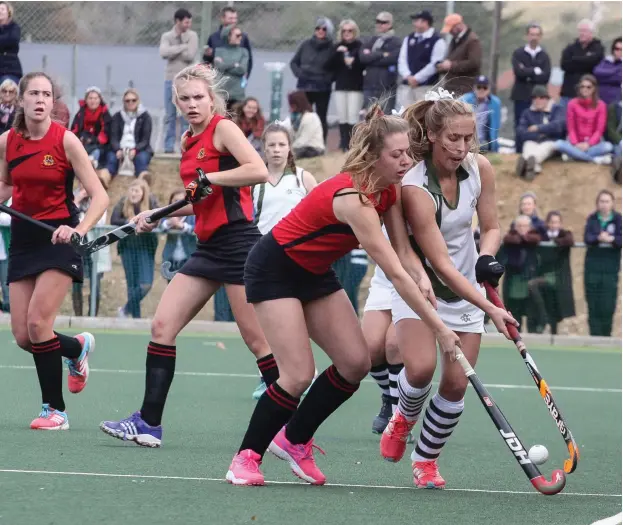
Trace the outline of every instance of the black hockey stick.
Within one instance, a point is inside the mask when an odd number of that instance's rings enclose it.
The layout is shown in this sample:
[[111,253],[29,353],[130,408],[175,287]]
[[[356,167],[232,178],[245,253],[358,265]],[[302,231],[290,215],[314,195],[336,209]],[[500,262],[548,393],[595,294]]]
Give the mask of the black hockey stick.
[[[136,232],[136,223],[130,222],[99,237],[92,241],[81,244],[84,254],[90,254],[114,243]],[[171,214],[187,205],[195,200],[194,194],[191,196],[187,193],[186,197],[156,211],[146,218],[146,222],[149,224],[153,223]],[[201,168],[196,169],[199,176],[198,180],[198,184],[195,191],[199,191],[201,196],[205,196],[211,194],[213,190],[207,177]]]
[[171,281],[178,271],[171,271],[172,264],[170,261],[166,261],[161,264],[161,274],[167,281]]
[[[10,207],[0,204],[0,211],[19,219],[23,220],[48,231],[52,233],[58,228],[33,218],[18,211]],[[83,254],[85,253],[83,247],[80,235],[77,233],[72,234],[70,243],[78,253]]]
[[537,466],[529,459],[527,451],[503,414],[463,354],[457,351],[456,358],[473,387],[494,424],[508,447],[514,455],[516,460],[536,490],[545,495],[553,495],[562,491],[566,483],[566,476],[564,471],[557,469],[552,472],[551,481],[547,480],[541,473]]
[[[507,324],[507,328],[517,348],[547,407],[549,412],[566,444],[568,450],[569,456],[564,462],[563,468],[566,473],[573,473],[577,466],[579,458],[579,449],[565,420],[555,401],[550,389],[546,382],[541,375],[532,357],[527,351],[526,346],[521,337],[515,325]],[[490,301],[499,308],[506,309],[496,290],[489,283],[484,283],[485,288]]]

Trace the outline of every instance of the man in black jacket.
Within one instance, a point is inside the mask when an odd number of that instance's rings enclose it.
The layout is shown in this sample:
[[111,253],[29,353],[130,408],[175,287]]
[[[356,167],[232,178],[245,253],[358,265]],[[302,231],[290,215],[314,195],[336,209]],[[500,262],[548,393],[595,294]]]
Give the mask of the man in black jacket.
[[[212,64],[214,60],[214,50],[218,47],[222,47],[226,45],[221,36],[222,27],[238,25],[238,13],[234,6],[226,6],[221,9],[220,18],[221,23],[216,31],[209,36],[207,43],[204,49],[203,61],[208,64]],[[253,64],[251,44],[247,34],[243,32],[242,38],[240,45],[248,50],[249,54],[247,78],[250,76]]]
[[581,77],[585,74],[592,74],[594,68],[604,57],[604,48],[600,40],[595,38],[593,34],[594,28],[594,24],[589,19],[584,19],[578,23],[578,39],[574,42],[570,44],[563,50],[560,63],[561,68],[565,73],[561,93],[560,103],[566,108],[568,101],[576,96],[576,87]]
[[523,112],[531,106],[533,90],[536,85],[547,85],[551,74],[551,64],[549,55],[541,48],[540,43],[542,36],[542,28],[537,24],[532,24],[527,27],[526,34],[527,45],[516,49],[512,56],[512,63],[515,80],[510,97],[514,102],[515,137],[517,154],[522,152],[522,145],[517,129]]

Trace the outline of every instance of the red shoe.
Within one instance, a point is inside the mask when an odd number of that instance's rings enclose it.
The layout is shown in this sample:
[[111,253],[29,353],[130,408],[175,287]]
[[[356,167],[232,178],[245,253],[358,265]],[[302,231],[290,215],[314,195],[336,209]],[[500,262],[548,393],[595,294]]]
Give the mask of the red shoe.
[[85,388],[89,375],[89,365],[88,363],[89,355],[95,348],[95,341],[93,335],[87,332],[83,332],[75,337],[81,344],[82,348],[82,352],[78,358],[74,359],[65,358],[65,362],[69,368],[68,383],[68,388],[71,393],[79,393]]
[[392,462],[397,462],[401,460],[405,452],[410,433],[416,422],[417,421],[408,421],[397,408],[396,411],[390,420],[382,435],[380,443],[380,452],[382,457],[386,460]]
[[439,475],[437,460],[431,460],[429,461],[413,461],[412,466],[414,479],[414,483],[417,488],[440,489],[445,488],[445,480]]
[[301,479],[313,485],[323,485],[326,481],[326,477],[316,465],[313,453],[314,448],[318,449],[323,455],[325,452],[313,443],[313,437],[307,444],[292,444],[286,437],[285,428],[284,426],[270,444],[269,449],[273,454],[279,458],[288,462],[294,474]]
[[260,455],[252,450],[248,449],[240,452],[234,457],[226,475],[226,480],[233,485],[260,486],[264,486],[264,476],[259,467],[262,461]]
[[38,417],[31,422],[30,428],[34,430],[68,430],[69,428],[68,418],[66,413],[52,408],[46,403],[42,406],[42,411]]

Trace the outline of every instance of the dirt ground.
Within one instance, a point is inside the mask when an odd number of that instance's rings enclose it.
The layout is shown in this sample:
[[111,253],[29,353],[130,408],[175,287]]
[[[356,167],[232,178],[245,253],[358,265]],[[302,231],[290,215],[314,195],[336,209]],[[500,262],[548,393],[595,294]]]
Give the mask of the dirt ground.
[[[559,210],[563,215],[565,226],[573,231],[577,241],[582,241],[586,217],[594,211],[595,196],[600,189],[607,188],[615,194],[617,203],[621,203],[621,188],[610,180],[609,167],[567,162],[553,161],[545,164],[543,173],[532,183],[517,179],[514,174],[516,155],[502,155],[491,157],[497,176],[498,209],[501,227],[504,234],[517,213],[519,197],[524,191],[534,191],[538,197],[539,214],[543,217],[552,209]],[[126,302],[126,293],[124,273],[115,248],[112,248],[113,270],[103,276],[100,316],[116,316],[117,308]],[[587,334],[587,320],[583,286],[583,264],[585,249],[572,250],[572,267],[577,317],[565,321],[559,328],[561,334]],[[167,201],[171,192],[181,187],[177,158],[159,158],[152,161],[153,182],[152,189],[161,204]],[[299,164],[321,180],[338,173],[344,159],[344,155],[335,153],[321,158],[304,160]],[[152,289],[141,305],[143,318],[152,316],[166,284],[160,273],[161,252],[165,241],[161,241],[156,258],[156,273]],[[111,209],[124,194],[132,178],[126,177],[117,177],[110,187]],[[619,278],[619,295],[613,331],[613,335],[621,336],[621,299]],[[360,294],[361,301],[365,301],[369,281],[373,268],[371,264]],[[199,315],[199,319],[213,319],[213,306],[209,303]],[[73,313],[69,297],[63,306],[63,313]],[[88,280],[84,286],[85,304],[88,299]]]

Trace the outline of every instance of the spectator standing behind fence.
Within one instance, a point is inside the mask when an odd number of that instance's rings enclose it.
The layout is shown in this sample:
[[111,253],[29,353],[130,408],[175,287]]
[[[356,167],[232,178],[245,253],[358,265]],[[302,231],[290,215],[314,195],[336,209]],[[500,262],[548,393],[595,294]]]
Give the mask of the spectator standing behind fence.
[[177,10],[174,15],[174,25],[171,30],[162,34],[159,48],[160,56],[167,61],[165,68],[164,99],[165,107],[165,136],[164,145],[165,153],[173,153],[180,140],[182,134],[188,126],[183,118],[177,116],[177,110],[173,102],[173,79],[181,70],[195,62],[198,49],[198,37],[196,32],[191,30],[192,16],[188,10],[182,8]]
[[[166,241],[162,256],[163,263],[168,261],[170,264],[169,271],[174,272],[180,269],[190,256],[196,249],[197,241],[194,233],[195,221],[195,215],[193,215],[178,217],[170,217],[162,220],[159,227],[161,231],[167,233],[166,237]],[[176,191],[171,193],[168,204],[185,198],[185,191]]]
[[106,104],[103,99],[101,91],[98,87],[93,86],[86,89],[84,100],[79,101],[79,109],[72,122],[71,131],[78,136],[84,146],[96,170],[104,164],[109,145],[110,133],[111,117]]
[[475,80],[474,91],[466,93],[461,99],[473,106],[476,116],[477,136],[480,146],[481,153],[492,152],[497,152],[499,149],[498,139],[501,122],[501,102],[499,98],[491,93],[489,78],[483,75],[479,75]]
[[377,14],[375,21],[375,27],[376,35],[365,41],[358,56],[364,68],[363,90],[364,94],[364,109],[370,107],[371,103],[376,100],[380,103],[384,113],[389,114],[396,104],[396,85],[398,77],[398,59],[402,42],[395,34],[393,27],[393,14],[384,11]]
[[320,156],[324,154],[325,150],[322,125],[320,119],[316,113],[314,113],[312,107],[303,91],[295,91],[288,94],[288,100],[290,108],[290,116],[284,121],[284,125],[292,130],[293,136],[292,149],[296,158],[310,158]]
[[605,103],[599,99],[597,81],[593,75],[588,74],[582,76],[577,87],[578,96],[569,102],[567,108],[567,129],[568,135],[567,140],[558,140],[555,147],[562,155],[563,160],[571,159],[599,164],[611,164],[611,158],[608,154],[613,151],[613,146],[604,139],[607,120],[607,109]]
[[622,84],[622,39],[619,37],[613,41],[611,48],[611,55],[606,57],[594,68],[593,73],[598,82],[600,99],[607,105],[621,100],[622,94],[621,82]]
[[13,80],[6,78],[0,85],[0,135],[12,127],[17,105],[17,84]]
[[233,120],[243,132],[247,139],[258,153],[263,157],[263,152],[262,137],[266,123],[258,100],[254,97],[248,97],[233,108]]
[[[612,329],[612,320],[616,308],[618,279],[621,261],[622,231],[622,221],[621,214],[614,210],[614,195],[606,190],[601,190],[598,195],[596,201],[597,211],[588,217],[585,228],[584,241],[587,246],[584,270],[584,287],[588,310],[588,320],[590,335],[601,336],[610,336]],[[614,248],[600,247],[598,244],[608,245]]]
[[613,152],[612,175],[613,179],[616,183],[621,184],[621,173],[622,149],[621,145],[622,135],[622,128],[621,124],[622,120],[622,103],[620,99],[618,101],[611,104],[608,109],[607,128],[607,138],[609,142],[613,144]]
[[470,27],[465,24],[461,15],[455,13],[447,16],[444,20],[444,25],[440,33],[449,33],[452,37],[446,59],[437,64],[437,70],[442,76],[442,82],[447,90],[454,92],[458,95],[464,94],[472,88],[475,78],[480,75],[482,56],[482,45],[478,35]]
[[526,45],[515,50],[511,59],[515,80],[511,93],[511,98],[514,103],[515,148],[517,153],[521,153],[523,144],[522,138],[518,131],[520,120],[523,114],[531,105],[535,85],[546,86],[549,81],[551,73],[551,63],[549,55],[540,45],[542,37],[542,27],[534,22],[526,27]]
[[350,19],[344,19],[339,25],[338,41],[335,46],[335,50],[329,66],[334,75],[335,81],[335,90],[334,94],[338,115],[340,135],[340,149],[344,152],[348,151],[352,129],[359,119],[359,113],[363,104],[363,68],[359,56],[362,44],[359,38],[359,29],[356,23]]
[[[7,281],[8,271],[8,253],[10,242],[10,232],[11,216],[3,212],[0,212],[0,285],[2,297],[1,298],[0,311],[10,313],[9,288]],[[10,207],[11,205],[12,199],[9,200],[3,204]]]
[[[232,6],[224,6],[220,12],[220,27],[213,33],[209,37],[203,53],[203,63],[212,64],[214,59],[214,50],[225,44],[221,36],[221,32],[224,27],[238,25],[238,14],[236,8]],[[250,41],[247,34],[243,32],[241,44],[249,53],[248,67],[248,71],[247,75],[250,76],[253,64],[253,56]]]
[[18,84],[23,74],[22,67],[19,57],[19,45],[21,38],[21,28],[13,19],[14,10],[11,4],[7,2],[0,2],[0,82],[8,78]]
[[600,63],[604,56],[604,49],[600,40],[595,38],[593,34],[594,30],[594,25],[591,20],[585,19],[578,23],[578,38],[563,50],[560,62],[560,66],[564,73],[564,78],[561,90],[560,104],[565,108],[571,99],[576,96],[576,89],[583,75],[592,74],[594,68]]
[[[157,233],[147,233],[139,236],[131,235],[118,242],[118,252],[121,258],[126,278],[128,300],[126,304],[118,309],[118,317],[141,318],[140,303],[150,290],[153,283],[155,263],[155,254],[158,244]],[[111,225],[118,226],[125,224],[131,219],[140,213],[154,208],[158,206],[151,194],[149,187],[145,181],[140,179],[135,179],[128,188],[127,195],[121,198],[113,210],[111,220]]]
[[330,65],[334,52],[332,39],[334,30],[334,26],[330,19],[323,17],[319,17],[316,22],[313,36],[300,44],[290,63],[291,70],[297,79],[297,89],[305,93],[310,104],[313,105],[322,125],[323,135],[323,144],[327,137],[328,127],[326,118],[331,94],[331,86],[333,82],[333,74],[330,69]]
[[545,86],[538,85],[533,88],[532,95],[532,106],[523,112],[517,130],[517,136],[523,144],[523,150],[517,161],[516,168],[516,175],[530,181],[534,179],[536,175],[542,172],[542,164],[557,152],[556,141],[564,139],[566,135],[566,119],[564,107],[553,103]]
[[434,21],[430,12],[425,10],[411,16],[414,32],[404,38],[400,51],[397,65],[398,69],[397,107],[406,107],[415,102],[423,99],[427,91],[438,82],[439,78],[436,65],[444,60],[447,49],[446,41],[435,30],[433,26]]
[[241,46],[241,42],[243,34],[242,30],[236,25],[224,26],[221,32],[222,44],[214,50],[214,56],[213,67],[220,71],[223,76],[223,82],[222,89],[228,93],[227,105],[227,109],[230,110],[232,106],[244,99],[247,82],[249,53],[247,49]]
[[153,151],[150,144],[152,129],[152,120],[150,114],[140,102],[139,94],[134,88],[128,88],[123,95],[123,108],[113,116],[111,127],[110,148],[107,155],[106,174],[107,179],[116,177],[120,164],[127,160],[134,165],[134,175],[138,177],[148,170],[149,164],[153,155]]

